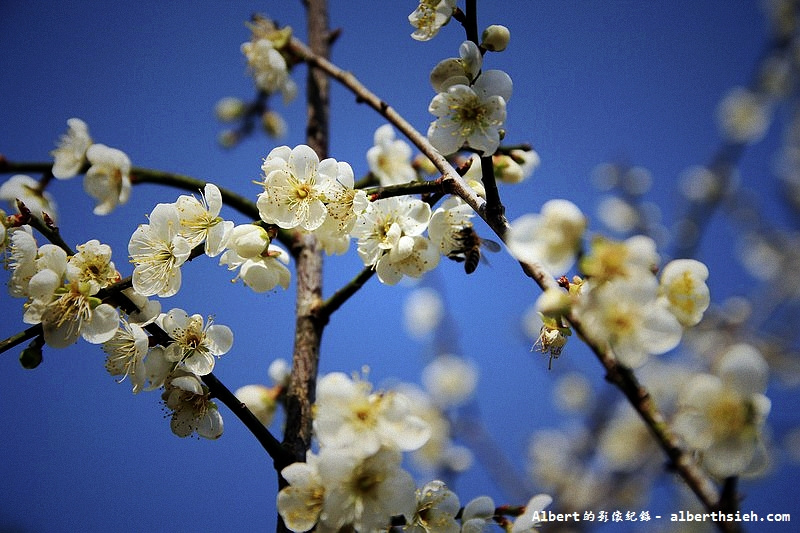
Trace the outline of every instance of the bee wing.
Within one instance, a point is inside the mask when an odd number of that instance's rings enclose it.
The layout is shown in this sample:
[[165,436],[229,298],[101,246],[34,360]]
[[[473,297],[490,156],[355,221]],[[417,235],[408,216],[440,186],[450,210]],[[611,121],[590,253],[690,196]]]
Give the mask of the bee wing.
[[486,250],[493,252],[497,252],[501,251],[501,245],[493,240],[485,239],[481,238],[481,243]]

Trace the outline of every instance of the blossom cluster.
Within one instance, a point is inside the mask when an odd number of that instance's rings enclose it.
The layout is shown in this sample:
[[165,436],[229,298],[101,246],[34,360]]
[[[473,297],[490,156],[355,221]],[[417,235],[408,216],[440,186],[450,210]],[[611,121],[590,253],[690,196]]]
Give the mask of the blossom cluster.
[[[82,119],[72,118],[67,120],[68,131],[60,137],[56,147],[51,153],[54,159],[52,174],[56,179],[63,180],[71,178],[80,173],[85,173],[83,185],[86,192],[98,202],[93,213],[99,215],[107,215],[119,205],[127,202],[130,196],[131,186],[130,176],[131,164],[129,157],[122,151],[93,141],[89,133],[88,126]],[[22,173],[14,176],[0,186],[0,198],[11,201],[18,200],[24,203],[34,216],[41,217],[45,212],[51,220],[57,220],[57,206],[51,195],[44,190],[34,178]]]
[[[704,263],[691,259],[674,260],[665,265],[658,276],[659,258],[654,239],[639,234],[622,242],[599,236],[594,238],[578,264],[582,276],[563,283],[569,290],[549,289],[538,299],[537,306],[544,322],[538,342],[543,351],[557,356],[566,341],[565,336],[569,334],[562,319],[573,313],[583,325],[585,332],[600,343],[607,344],[619,362],[631,368],[642,367],[650,354],[662,354],[676,347],[681,340],[684,329],[696,325],[711,302],[706,282],[708,270]],[[523,216],[513,222],[508,237],[509,250],[520,261],[538,264],[563,276],[571,268],[583,246],[586,219],[578,207],[566,200],[550,200],[543,206],[540,214]]]
[[278,29],[272,21],[257,15],[249,25],[252,32],[251,40],[241,44],[241,51],[246,58],[248,66],[258,89],[266,94],[281,93],[285,101],[290,101],[296,96],[297,86],[289,76],[289,69],[286,59],[281,51],[291,37],[291,28]]
[[[336,372],[323,376],[318,382],[313,425],[319,452],[308,452],[305,462],[294,463],[283,469],[281,474],[288,484],[277,495],[277,509],[290,531],[302,532],[315,528],[324,531],[337,531],[348,528],[364,533],[383,531],[398,519],[405,531],[420,533],[432,531],[443,532],[482,531],[495,515],[495,503],[487,496],[472,499],[462,511],[458,497],[440,480],[431,481],[418,488],[411,476],[402,466],[402,453],[420,449],[432,436],[432,427],[415,413],[411,398],[398,391],[374,392],[367,381]],[[517,532],[531,531],[538,524],[530,517],[551,503],[549,496],[539,495],[530,501],[527,512],[511,530]]]
[[[162,314],[158,301],[150,301],[134,288],[117,289],[121,277],[111,259],[111,247],[93,239],[79,246],[74,254],[53,244],[38,245],[29,226],[23,225],[9,230],[9,250],[11,275],[8,286],[12,296],[26,299],[23,319],[26,323],[41,326],[44,343],[52,348],[63,348],[75,343],[79,337],[92,344],[101,344],[107,355],[105,367],[111,375],[130,379],[134,393],[165,387],[163,400],[172,413],[172,430],[181,437],[194,433],[207,438],[218,438],[222,431],[222,421],[201,378],[213,370],[215,358],[230,350],[233,338],[230,328],[206,322],[200,315],[190,315],[178,308]],[[122,314],[116,306],[126,309]]]
[[[262,165],[263,179],[257,204],[261,220],[284,229],[298,229],[314,233],[326,252],[341,254],[348,249],[351,237],[357,240],[358,253],[365,266],[373,268],[381,282],[394,285],[405,276],[417,278],[437,266],[442,255],[450,257],[465,253],[470,246],[469,236],[473,230],[469,217],[473,216],[471,209],[458,198],[449,199],[434,211],[426,201],[407,195],[370,200],[362,189],[354,189],[354,176],[350,165],[330,158],[320,161],[315,152],[305,144],[294,147],[280,146],[270,152]],[[394,140],[392,131],[381,127],[375,134],[376,144],[367,155],[374,173],[385,183],[403,183],[415,172],[409,161],[410,151],[404,142]]]

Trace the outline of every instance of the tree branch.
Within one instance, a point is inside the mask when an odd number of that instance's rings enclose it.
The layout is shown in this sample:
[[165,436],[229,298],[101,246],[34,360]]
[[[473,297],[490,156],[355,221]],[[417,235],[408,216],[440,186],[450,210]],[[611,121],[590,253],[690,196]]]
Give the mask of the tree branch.
[[[321,337],[324,326],[316,315],[322,301],[322,252],[316,237],[311,234],[298,232],[295,236],[291,251],[296,259],[297,289],[295,341],[290,383],[286,395],[287,417],[284,444],[291,450],[296,460],[302,461],[311,444],[312,430],[312,406],[314,401]],[[306,133],[308,145],[315,150],[320,159],[327,157],[328,143],[329,87],[327,76],[318,68],[309,68],[307,83],[307,97],[308,113]],[[327,57],[329,48],[327,7],[325,0],[309,0],[306,2],[309,40],[316,56]]]
[[285,448],[244,404],[212,373],[201,377],[203,381],[208,387],[212,397],[218,398],[245,426],[256,438],[273,460],[276,471],[280,472],[285,467],[294,462],[294,456]]

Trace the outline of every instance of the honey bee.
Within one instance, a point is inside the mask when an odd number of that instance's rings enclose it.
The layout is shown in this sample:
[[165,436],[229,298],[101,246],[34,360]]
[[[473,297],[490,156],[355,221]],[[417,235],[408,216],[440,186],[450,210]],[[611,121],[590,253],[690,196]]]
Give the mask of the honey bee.
[[500,246],[497,242],[479,237],[477,233],[472,226],[466,226],[458,232],[456,240],[459,246],[446,255],[450,259],[459,262],[464,262],[464,269],[466,274],[472,274],[477,268],[478,264],[481,260],[486,261],[481,254],[481,247],[492,252],[497,252],[501,250]]

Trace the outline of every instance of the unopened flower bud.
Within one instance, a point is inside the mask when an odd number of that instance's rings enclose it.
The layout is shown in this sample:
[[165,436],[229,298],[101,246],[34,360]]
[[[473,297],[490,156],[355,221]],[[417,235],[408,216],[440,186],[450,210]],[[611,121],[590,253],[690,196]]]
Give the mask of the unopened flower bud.
[[511,156],[503,154],[493,156],[493,163],[496,180],[506,183],[517,183],[522,182],[525,176],[521,167]]
[[242,117],[245,111],[245,104],[241,99],[233,97],[224,97],[217,102],[215,106],[215,114],[218,120],[225,122],[233,122]]
[[258,257],[267,250],[270,240],[267,231],[262,227],[252,224],[247,224],[236,226],[232,231],[228,244],[228,248],[232,249],[236,254],[245,259]]
[[267,111],[262,116],[262,125],[268,136],[275,138],[281,138],[285,136],[287,131],[287,124],[281,115],[273,111]]
[[428,157],[424,156],[423,154],[419,154],[418,156],[414,158],[412,164],[414,168],[422,173],[427,175],[431,175],[436,174],[438,170]]
[[483,31],[481,46],[487,50],[496,52],[503,51],[508,45],[510,38],[510,32],[508,28],[502,25],[491,25]]
[[237,133],[233,130],[225,130],[220,133],[218,137],[218,141],[220,145],[224,148],[231,148],[235,146],[239,141],[239,137]]

